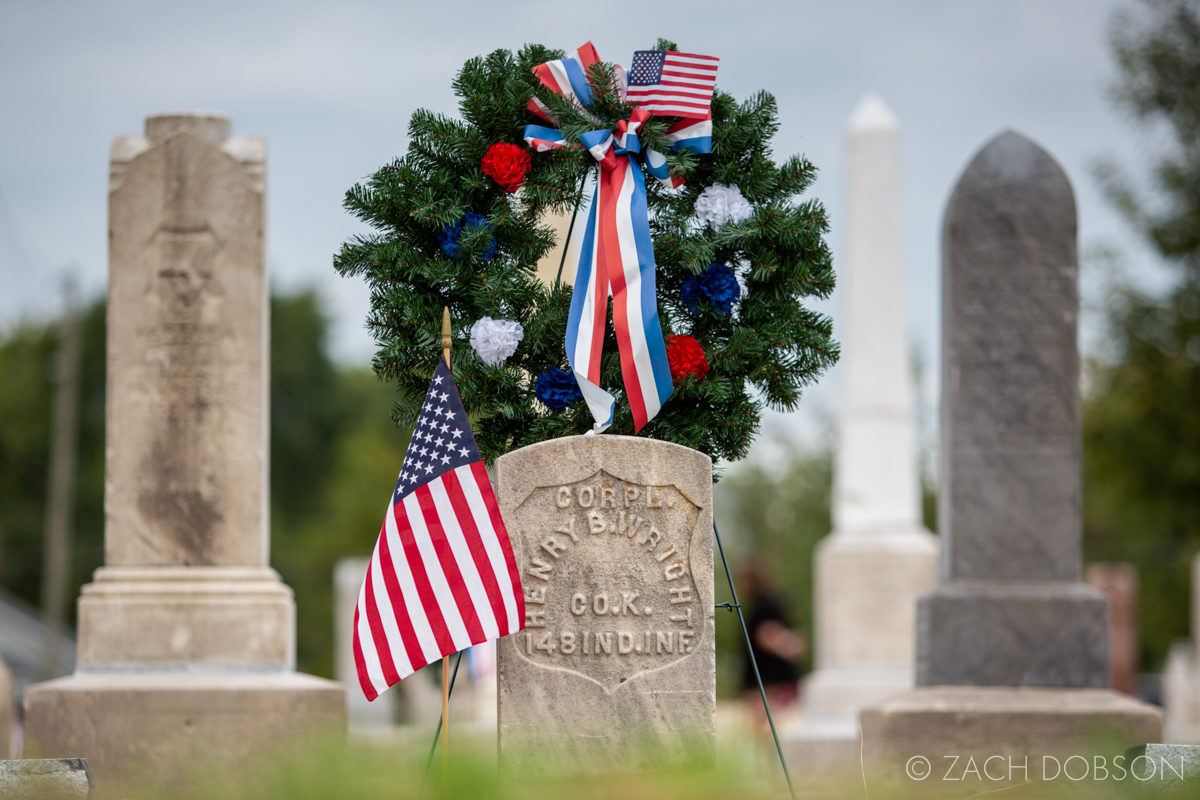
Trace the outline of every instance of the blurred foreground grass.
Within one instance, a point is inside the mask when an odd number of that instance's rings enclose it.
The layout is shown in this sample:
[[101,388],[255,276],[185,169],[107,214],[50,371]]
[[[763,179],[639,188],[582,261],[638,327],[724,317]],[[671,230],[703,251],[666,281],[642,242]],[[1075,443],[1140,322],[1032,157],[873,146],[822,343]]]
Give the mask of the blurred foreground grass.
[[[169,783],[140,782],[121,787],[97,785],[101,800],[112,798],[171,798],[179,800],[376,800],[436,800],[455,798],[510,800],[593,800],[763,800],[789,797],[771,744],[742,740],[723,743],[715,757],[683,766],[636,773],[597,770],[587,774],[564,774],[565,765],[538,753],[528,760],[537,771],[497,762],[494,737],[472,737],[461,731],[452,739],[445,769],[438,753],[425,771],[432,731],[402,740],[391,737],[375,740],[360,738],[308,745],[254,761],[252,768],[238,770],[198,760]],[[970,800],[977,798],[1044,798],[1048,800],[1154,798],[1165,800],[1195,800],[1200,797],[1200,781],[1171,783],[1108,779],[987,781],[947,780],[934,773],[925,781],[908,780],[900,769],[890,776],[855,774],[814,776],[792,771],[797,798],[852,798],[856,800],[943,798]]]

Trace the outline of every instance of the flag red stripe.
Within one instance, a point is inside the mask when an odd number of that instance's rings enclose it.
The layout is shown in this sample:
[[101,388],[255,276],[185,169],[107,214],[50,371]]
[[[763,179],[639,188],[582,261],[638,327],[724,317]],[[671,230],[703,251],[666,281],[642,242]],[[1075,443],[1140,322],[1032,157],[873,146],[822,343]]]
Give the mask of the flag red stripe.
[[384,584],[393,607],[395,620],[401,637],[401,642],[409,663],[414,671],[428,663],[419,644],[397,577],[392,569],[382,567],[392,563],[390,548],[387,542],[386,524],[380,537],[379,552],[381,571],[384,577]]
[[398,501],[393,507],[397,529],[404,552],[404,559],[410,567],[422,609],[441,653],[451,653],[457,650],[453,642],[439,604],[430,582],[403,503]]
[[365,593],[367,622],[378,657],[378,661],[386,683],[390,686],[400,679],[391,658],[390,647],[379,616],[380,612],[375,601],[372,577],[369,568],[365,580]]
[[679,51],[667,51],[666,59],[669,60],[674,57],[682,57],[692,59],[698,59],[717,62],[720,57],[691,53],[687,53]]
[[500,588],[495,575],[495,569],[492,565],[486,551],[479,531],[469,507],[455,470],[446,474],[442,480],[455,515],[461,525],[464,538],[482,582],[493,615],[502,634],[505,632],[506,626],[500,624],[507,616]]
[[711,77],[693,74],[685,71],[664,70],[662,73],[663,79],[658,82],[663,83],[669,83],[666,79],[668,76],[679,81],[686,81],[692,84],[705,87],[715,87],[715,76]]
[[704,91],[711,94],[715,87],[715,83],[711,82],[680,80],[662,80],[657,85],[661,87],[680,87],[684,89],[699,90]]
[[524,626],[525,606],[518,569],[510,540],[485,468],[481,460],[471,464],[471,469],[488,511],[492,527],[495,532],[505,559],[517,604],[517,630]]
[[711,101],[712,93],[701,93],[685,91],[677,89],[650,89],[636,92],[629,92],[627,98],[656,99],[663,99],[678,98],[693,99],[703,101]]
[[357,673],[360,685],[368,701],[372,701],[379,695],[369,675],[359,636],[360,608],[356,604],[354,615],[354,623],[352,641],[353,651]]
[[[485,637],[471,598],[457,561],[448,541],[442,522],[427,483],[417,488],[415,494],[426,524],[437,557],[454,599],[457,609],[472,642],[482,641]],[[448,520],[449,524],[458,520]]]

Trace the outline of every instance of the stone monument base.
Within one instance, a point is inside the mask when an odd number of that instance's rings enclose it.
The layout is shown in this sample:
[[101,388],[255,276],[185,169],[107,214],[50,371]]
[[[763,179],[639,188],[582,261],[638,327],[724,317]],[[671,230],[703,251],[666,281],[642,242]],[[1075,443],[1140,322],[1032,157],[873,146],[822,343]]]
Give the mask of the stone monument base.
[[1005,582],[958,580],[942,585],[917,601],[916,683],[920,686],[961,685],[1008,687],[1060,686],[1109,688],[1108,602],[1102,594],[1080,583],[1064,581],[1021,581]]
[[96,570],[92,582],[82,587],[79,603],[77,665],[79,669],[170,668],[201,664],[230,668],[293,668],[295,617],[293,593],[274,570],[264,567],[155,567],[102,567]]
[[[902,779],[919,780],[910,770],[914,759],[928,759],[928,782],[940,784],[948,768],[956,776],[973,760],[981,774],[986,758],[999,757],[1007,771],[1010,765],[1028,764],[1024,777],[1038,782],[1047,756],[1058,763],[1075,754],[1090,760],[1095,753],[1111,758],[1132,746],[1162,740],[1162,713],[1159,709],[1112,690],[1083,688],[1019,688],[960,686],[933,686],[913,689],[861,713],[864,763],[868,775]],[[962,782],[947,785],[962,787]]]
[[917,598],[938,584],[938,547],[936,537],[922,529],[884,529],[877,532],[836,532],[820,541],[815,556],[816,650],[819,668],[806,679],[803,694],[803,717],[797,724],[785,726],[781,736],[790,763],[800,774],[839,777],[849,772],[857,776],[860,765],[859,709],[878,704],[913,687],[913,651],[914,611]]
[[210,759],[224,770],[249,766],[269,754],[303,742],[345,735],[345,690],[339,683],[292,672],[238,672],[198,674],[147,670],[105,673],[81,673],[29,687],[25,694],[26,723],[25,750],[26,757],[85,757],[101,787],[144,778],[161,785],[198,770]]

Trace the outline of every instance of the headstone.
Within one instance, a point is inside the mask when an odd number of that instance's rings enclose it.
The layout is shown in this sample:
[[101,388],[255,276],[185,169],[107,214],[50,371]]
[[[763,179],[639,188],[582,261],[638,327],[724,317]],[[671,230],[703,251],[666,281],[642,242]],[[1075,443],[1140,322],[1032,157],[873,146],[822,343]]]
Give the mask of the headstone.
[[79,597],[76,675],[32,687],[26,692],[27,746],[47,755],[85,755],[103,781],[141,767],[165,776],[200,744],[236,763],[253,757],[255,742],[282,741],[286,734],[318,726],[333,730],[344,724],[344,699],[340,685],[294,673],[295,607],[291,591],[268,565],[268,327],[264,240],[264,141],[230,135],[229,119],[214,115],[173,114],[148,117],[144,135],[115,138],[110,163],[105,562]]
[[864,748],[869,754],[901,764],[920,747],[927,753],[968,755],[1095,746],[1099,738],[1122,747],[1160,738],[1162,717],[1157,710],[1108,689],[1109,677],[1106,600],[1081,582],[1079,362],[1076,346],[1077,290],[1076,220],[1073,192],[1063,170],[1045,151],[1018,133],[1005,132],[988,143],[965,170],[948,202],[943,229],[942,393],[939,522],[942,544],[941,585],[917,603],[917,687],[862,714]]
[[[368,569],[369,558],[342,558],[334,566],[334,677],[346,686],[347,720],[350,730],[386,727],[396,725],[395,692],[404,688],[408,682],[404,681],[392,691],[383,693],[373,701],[368,701],[359,686],[353,651],[353,629],[354,611],[361,586]],[[440,696],[437,701],[440,714]]]
[[89,800],[95,796],[93,778],[86,759],[78,758],[0,760],[0,796],[6,800]]
[[1050,155],[1020,134],[1005,132],[991,141],[969,164],[948,202],[943,231],[941,462],[939,521],[943,544],[941,586],[921,600],[918,611],[917,678],[918,685],[1109,686],[1106,601],[1081,583],[1081,495],[1076,218],[1073,192],[1065,174]]
[[1087,566],[1085,572],[1085,583],[1106,597],[1109,607],[1109,651],[1111,678],[1111,687],[1121,692],[1132,695],[1138,693],[1140,676],[1139,661],[1139,642],[1137,600],[1139,583],[1137,568],[1130,563],[1094,563]]
[[[371,701],[367,700],[360,687],[353,654],[353,630],[354,612],[361,586],[368,569],[369,559],[365,557],[341,558],[334,566],[334,677],[346,686],[348,722],[351,732],[374,733],[402,724],[436,725],[441,713],[441,691],[432,678],[441,668],[436,664],[416,672]],[[455,682],[453,710],[461,710],[462,684]]]
[[12,754],[12,737],[16,721],[15,688],[12,675],[4,661],[0,658],[0,757],[7,758]]
[[1169,652],[1163,671],[1163,700],[1165,716],[1165,740],[1171,742],[1200,744],[1200,553],[1192,559],[1190,639],[1183,639],[1174,643]]
[[844,315],[840,413],[833,500],[834,531],[819,544],[815,558],[815,670],[805,684],[803,725],[786,730],[794,763],[808,765],[810,753],[821,763],[810,767],[832,766],[829,746],[816,747],[816,740],[841,740],[845,764],[858,769],[858,710],[912,686],[915,598],[937,585],[937,542],[921,523],[913,390],[907,329],[897,119],[879,97],[867,94],[854,110],[848,125],[848,183],[845,248],[841,278]]
[[715,693],[711,460],[703,454],[668,442],[642,438],[605,435],[560,438],[525,447],[496,460],[497,497],[514,547],[525,597],[526,628],[498,643],[500,762],[525,771],[546,772],[562,770],[595,773],[653,768],[674,761],[711,758],[714,745]]
[[1133,785],[1145,785],[1178,789],[1183,785],[1200,785],[1200,746],[1162,743],[1150,743],[1131,748],[1125,752],[1125,764],[1129,765],[1127,783]]

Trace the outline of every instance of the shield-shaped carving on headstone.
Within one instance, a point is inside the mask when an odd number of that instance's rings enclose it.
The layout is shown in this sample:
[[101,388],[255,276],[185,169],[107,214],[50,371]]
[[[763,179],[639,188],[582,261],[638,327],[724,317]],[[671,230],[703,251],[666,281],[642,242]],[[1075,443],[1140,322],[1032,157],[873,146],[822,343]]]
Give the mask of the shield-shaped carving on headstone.
[[[573,673],[599,684],[610,695],[635,676],[674,665],[697,650],[706,629],[705,614],[692,572],[691,542],[700,508],[675,485],[645,485],[620,479],[603,470],[575,483],[534,488],[519,505],[509,524],[521,570],[526,600],[526,628],[517,634],[514,649],[520,658],[540,668]],[[552,523],[546,524],[547,509],[552,509]]]

